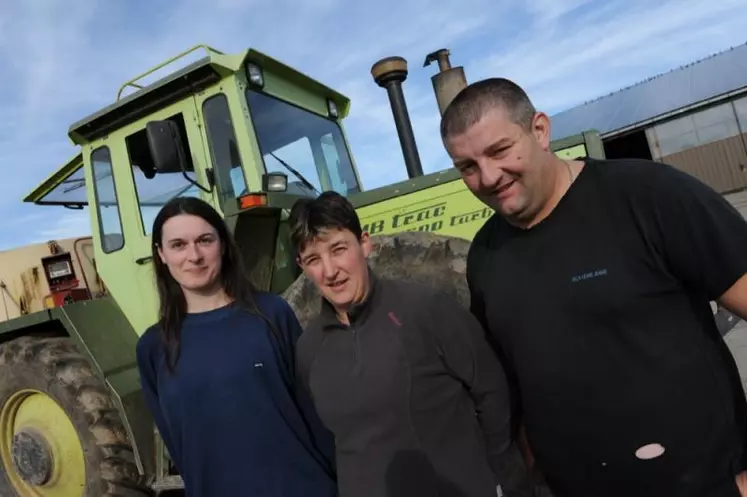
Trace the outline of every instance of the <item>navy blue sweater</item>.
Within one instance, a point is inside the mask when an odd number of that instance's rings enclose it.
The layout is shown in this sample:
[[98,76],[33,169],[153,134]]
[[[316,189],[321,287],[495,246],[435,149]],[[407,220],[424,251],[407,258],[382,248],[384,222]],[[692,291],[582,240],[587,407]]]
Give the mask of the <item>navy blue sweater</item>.
[[[291,308],[281,297],[261,292],[256,297],[259,308],[279,329],[282,341],[275,340],[265,322],[234,304],[211,311],[188,315],[181,330],[180,358],[173,375],[166,368],[159,326],[153,325],[142,335],[137,346],[137,357],[145,399],[165,444],[185,482],[186,496],[191,497],[331,497],[336,495],[334,468],[334,441],[318,419],[309,398],[295,379],[294,363],[295,343],[302,330]],[[278,353],[286,355],[287,361],[280,362]]]

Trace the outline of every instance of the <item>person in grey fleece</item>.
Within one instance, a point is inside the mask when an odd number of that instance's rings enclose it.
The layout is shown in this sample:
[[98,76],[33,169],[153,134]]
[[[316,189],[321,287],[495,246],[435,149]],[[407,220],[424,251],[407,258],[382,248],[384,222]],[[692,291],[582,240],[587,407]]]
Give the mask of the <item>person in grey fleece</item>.
[[504,495],[501,486],[502,465],[512,444],[509,393],[504,371],[476,319],[453,298],[420,284],[379,278],[366,261],[372,247],[369,235],[363,232],[357,214],[347,199],[333,192],[325,192],[315,199],[299,201],[291,212],[291,238],[298,264],[323,296],[320,314],[308,326],[297,342],[297,374],[311,395],[320,419],[335,436],[338,486],[341,497],[493,497]]

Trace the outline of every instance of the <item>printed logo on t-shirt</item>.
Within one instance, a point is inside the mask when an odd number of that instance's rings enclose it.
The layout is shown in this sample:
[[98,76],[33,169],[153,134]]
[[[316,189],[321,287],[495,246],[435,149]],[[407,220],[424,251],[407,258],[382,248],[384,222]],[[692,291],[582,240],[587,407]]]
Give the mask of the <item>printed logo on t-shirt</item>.
[[578,282],[594,278],[606,276],[608,272],[606,268],[600,269],[593,271],[588,272],[573,276],[571,279],[571,283],[578,283]]

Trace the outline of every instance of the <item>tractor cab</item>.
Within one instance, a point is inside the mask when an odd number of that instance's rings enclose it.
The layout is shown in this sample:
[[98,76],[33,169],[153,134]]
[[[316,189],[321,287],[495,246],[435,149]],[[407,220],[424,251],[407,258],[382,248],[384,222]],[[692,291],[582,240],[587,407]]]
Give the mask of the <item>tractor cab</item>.
[[[154,218],[164,204],[175,196],[196,196],[210,203],[224,216],[242,249],[248,269],[258,288],[280,291],[294,280],[298,273],[287,248],[284,221],[288,208],[299,198],[331,189],[345,195],[361,192],[361,183],[341,125],[351,103],[343,95],[272,58],[250,49],[231,56],[200,44],[121,85],[113,104],[71,125],[68,135],[82,150],[24,199],[37,204],[62,205],[76,210],[88,206],[98,271],[136,330],[142,330],[155,320],[157,308],[152,273],[152,244],[150,238]],[[143,81],[167,66],[185,61],[201,51],[205,55],[147,86]],[[137,91],[122,95],[130,87]]]

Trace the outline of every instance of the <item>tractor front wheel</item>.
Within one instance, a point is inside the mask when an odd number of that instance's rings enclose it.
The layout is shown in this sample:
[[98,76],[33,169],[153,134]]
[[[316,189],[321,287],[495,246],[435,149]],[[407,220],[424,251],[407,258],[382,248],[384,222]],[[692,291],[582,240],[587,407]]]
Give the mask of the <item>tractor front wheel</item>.
[[0,495],[23,497],[143,497],[151,493],[140,477],[126,431],[110,398],[105,384],[94,374],[88,361],[79,353],[69,338],[22,337],[0,345],[0,479]]

